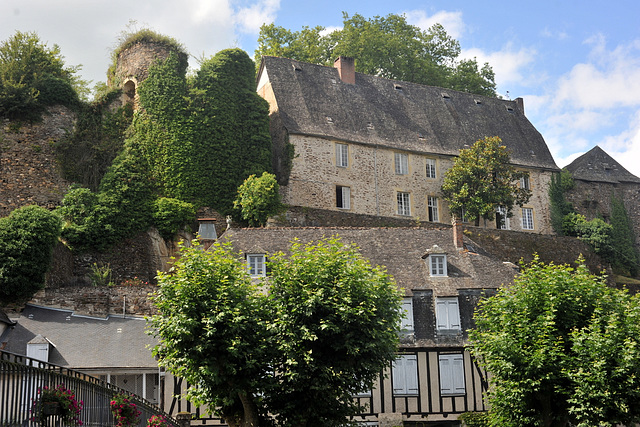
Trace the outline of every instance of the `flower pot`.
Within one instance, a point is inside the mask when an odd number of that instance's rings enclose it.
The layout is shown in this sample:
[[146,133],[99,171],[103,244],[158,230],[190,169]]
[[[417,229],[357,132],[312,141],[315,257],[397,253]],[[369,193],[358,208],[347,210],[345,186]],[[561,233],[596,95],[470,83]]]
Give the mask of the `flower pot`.
[[43,406],[42,411],[45,416],[54,415],[60,415],[61,413],[61,407],[59,402],[43,402]]

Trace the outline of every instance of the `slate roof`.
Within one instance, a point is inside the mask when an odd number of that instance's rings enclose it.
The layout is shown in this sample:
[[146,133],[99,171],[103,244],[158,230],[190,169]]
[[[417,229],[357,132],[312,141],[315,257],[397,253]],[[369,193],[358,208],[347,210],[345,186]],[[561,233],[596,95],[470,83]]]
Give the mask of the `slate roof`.
[[106,318],[98,318],[73,315],[71,311],[27,305],[20,315],[14,328],[6,331],[1,338],[2,342],[8,342],[4,350],[26,356],[27,344],[39,335],[51,342],[54,346],[50,351],[49,363],[75,369],[145,368],[157,368],[157,364],[147,346],[155,345],[157,341],[152,337],[145,334],[146,321],[141,318],[111,316]]
[[595,147],[576,159],[570,164],[566,168],[572,175],[574,179],[578,179],[586,181],[612,183],[614,184],[626,182],[631,183],[640,183],[640,179],[629,172],[601,148],[596,145]]
[[13,326],[14,324],[14,322],[10,320],[6,313],[2,310],[0,308],[0,322],[5,324],[9,326]]
[[[473,242],[465,237],[465,251],[458,251],[453,244],[452,227],[436,229],[392,227],[388,228],[306,227],[302,228],[254,228],[230,229],[221,236],[220,241],[231,241],[235,250],[245,253],[268,253],[282,252],[287,253],[293,240],[297,239],[302,243],[319,240],[325,237],[338,236],[343,243],[354,243],[359,247],[360,253],[374,265],[384,266],[400,286],[406,289],[432,289],[437,294],[445,284],[448,289],[483,288],[497,288],[512,281],[516,272],[514,265],[491,257]],[[430,277],[426,261],[422,258],[435,243],[447,254],[449,275],[447,279]]]
[[357,73],[354,85],[342,83],[336,68],[310,64],[283,58],[264,56],[259,73],[267,72],[284,126],[292,134],[312,135],[365,144],[378,145],[415,152],[445,155],[458,155],[460,149],[467,148],[479,139],[498,135],[510,151],[513,164],[537,168],[558,169],[542,136],[528,120],[515,101],[503,100],[446,89],[393,80]]

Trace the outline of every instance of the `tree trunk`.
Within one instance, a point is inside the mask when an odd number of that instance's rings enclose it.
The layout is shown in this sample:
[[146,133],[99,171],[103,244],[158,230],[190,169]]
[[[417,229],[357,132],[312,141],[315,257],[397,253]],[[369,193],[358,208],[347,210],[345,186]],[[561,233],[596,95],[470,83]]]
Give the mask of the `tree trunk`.
[[246,393],[242,392],[243,393],[239,393],[239,397],[242,403],[244,411],[244,415],[242,425],[242,427],[259,427],[259,420],[257,407],[252,399],[249,398]]

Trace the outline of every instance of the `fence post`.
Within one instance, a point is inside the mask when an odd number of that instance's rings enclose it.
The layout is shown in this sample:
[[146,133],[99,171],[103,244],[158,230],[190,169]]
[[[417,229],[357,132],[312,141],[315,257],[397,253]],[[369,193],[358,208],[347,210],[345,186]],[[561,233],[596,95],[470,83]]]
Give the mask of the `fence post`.
[[176,414],[175,418],[177,422],[180,427],[190,427],[190,423],[192,418],[192,414],[189,412],[180,412]]

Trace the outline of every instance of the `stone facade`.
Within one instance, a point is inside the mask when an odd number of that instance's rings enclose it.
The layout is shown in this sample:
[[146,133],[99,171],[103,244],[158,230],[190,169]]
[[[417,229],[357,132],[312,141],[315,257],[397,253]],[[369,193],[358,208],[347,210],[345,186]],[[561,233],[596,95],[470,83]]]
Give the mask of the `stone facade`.
[[[351,143],[304,135],[290,135],[289,141],[295,148],[296,155],[287,184],[281,186],[283,202],[292,206],[329,210],[335,212],[383,217],[391,219],[410,219],[417,222],[424,221],[450,224],[452,219],[446,203],[440,195],[444,172],[452,166],[454,160],[453,156],[441,156],[423,152],[408,152],[386,147]],[[514,216],[507,221],[506,227],[511,230],[544,233],[548,234],[552,232],[550,225],[547,190],[551,177],[551,171],[529,168],[520,168],[529,172],[532,196],[524,208],[532,209],[533,229],[523,230],[522,211],[518,206],[514,206]],[[396,174],[396,154],[407,157],[407,174]],[[399,213],[398,193],[408,194],[409,207],[407,215]],[[338,187],[348,187],[348,207],[338,207]],[[339,146],[346,146],[348,155],[345,167],[337,164],[337,151]],[[435,178],[427,178],[426,165],[428,160],[435,163]],[[496,229],[496,222],[487,222],[480,225]],[[429,207],[429,197],[433,206]]]
[[76,115],[65,107],[58,106],[49,108],[42,118],[42,122],[33,124],[13,123],[6,120],[1,123],[0,132],[0,217],[8,216],[10,212],[20,207],[33,204],[48,208],[53,208],[59,205],[70,184],[61,177],[58,171],[53,144],[58,141],[72,131],[75,124]]

